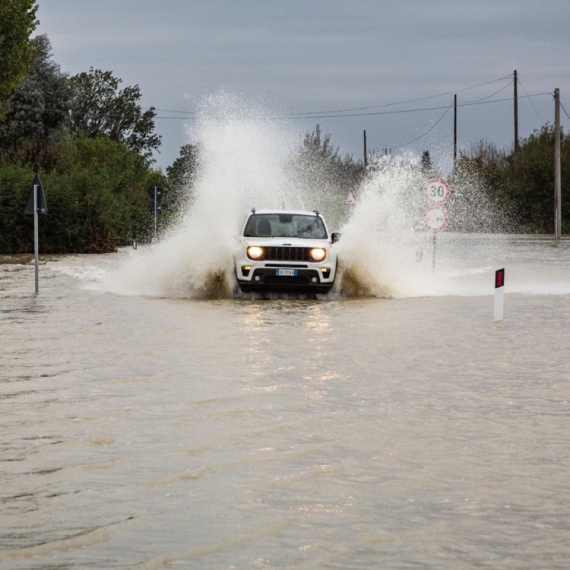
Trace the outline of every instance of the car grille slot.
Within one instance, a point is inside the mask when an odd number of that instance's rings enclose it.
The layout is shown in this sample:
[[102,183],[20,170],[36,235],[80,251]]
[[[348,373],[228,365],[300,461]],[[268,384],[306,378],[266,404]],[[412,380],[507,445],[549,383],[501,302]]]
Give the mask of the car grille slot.
[[285,261],[311,261],[310,256],[310,248],[296,247],[269,247],[267,250],[266,260]]

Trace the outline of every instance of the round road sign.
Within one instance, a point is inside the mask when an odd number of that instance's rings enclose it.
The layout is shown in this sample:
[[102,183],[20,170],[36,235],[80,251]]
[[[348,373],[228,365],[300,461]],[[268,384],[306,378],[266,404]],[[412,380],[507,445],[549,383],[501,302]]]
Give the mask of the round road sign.
[[429,229],[433,231],[441,231],[447,226],[448,222],[448,215],[445,209],[441,207],[435,206],[427,209],[424,213],[423,217],[425,226]]
[[442,204],[446,202],[449,197],[450,193],[450,189],[448,183],[444,180],[440,178],[430,179],[425,185],[424,188],[424,194],[427,199],[431,202],[437,204]]

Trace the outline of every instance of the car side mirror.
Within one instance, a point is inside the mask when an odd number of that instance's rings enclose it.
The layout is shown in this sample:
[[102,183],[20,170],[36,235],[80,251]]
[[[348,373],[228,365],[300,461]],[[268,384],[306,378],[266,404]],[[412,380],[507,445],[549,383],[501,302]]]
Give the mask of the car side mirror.
[[338,232],[333,232],[331,235],[331,243],[333,243],[333,244],[339,241],[341,237],[341,234]]

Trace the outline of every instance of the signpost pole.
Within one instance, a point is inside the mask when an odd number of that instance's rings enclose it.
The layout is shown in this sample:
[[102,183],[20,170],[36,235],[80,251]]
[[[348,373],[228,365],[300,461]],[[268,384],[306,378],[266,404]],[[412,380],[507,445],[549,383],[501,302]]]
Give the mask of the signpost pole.
[[513,83],[514,87],[514,153],[515,157],[518,153],[519,149],[518,124],[518,98],[517,89],[518,83],[517,70],[514,70],[514,79]]
[[35,293],[37,294],[39,291],[39,274],[38,269],[39,247],[39,228],[38,205],[38,185],[34,184],[33,186],[34,200],[34,245],[35,267]]
[[436,258],[437,238],[437,234],[434,230],[433,235],[433,249],[432,268],[433,272],[437,271],[436,270]]
[[157,239],[157,185],[153,186],[154,192],[154,240],[156,243]]
[[35,293],[39,293],[39,214],[47,214],[48,211],[43,187],[38,173],[36,174],[24,211],[24,215],[34,215],[34,248],[35,270]]
[[157,223],[158,213],[162,211],[161,200],[163,193],[162,188],[157,185],[151,185],[148,190],[148,195],[150,200],[148,205],[148,209],[150,213],[154,215],[154,234],[152,239],[152,243],[157,243],[158,234]]
[[555,172],[554,181],[555,193],[554,202],[555,206],[554,211],[554,217],[555,239],[557,243],[561,238],[561,163],[560,130],[560,91],[557,87],[554,92],[555,106]]

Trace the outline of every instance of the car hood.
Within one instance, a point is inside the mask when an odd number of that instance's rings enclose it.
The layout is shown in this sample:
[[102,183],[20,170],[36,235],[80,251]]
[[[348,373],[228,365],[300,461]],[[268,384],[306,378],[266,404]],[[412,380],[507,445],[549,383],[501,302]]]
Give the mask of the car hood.
[[328,239],[308,239],[279,237],[242,237],[243,242],[249,245],[255,245],[273,247],[288,247],[286,246],[295,247],[325,247],[331,243]]

